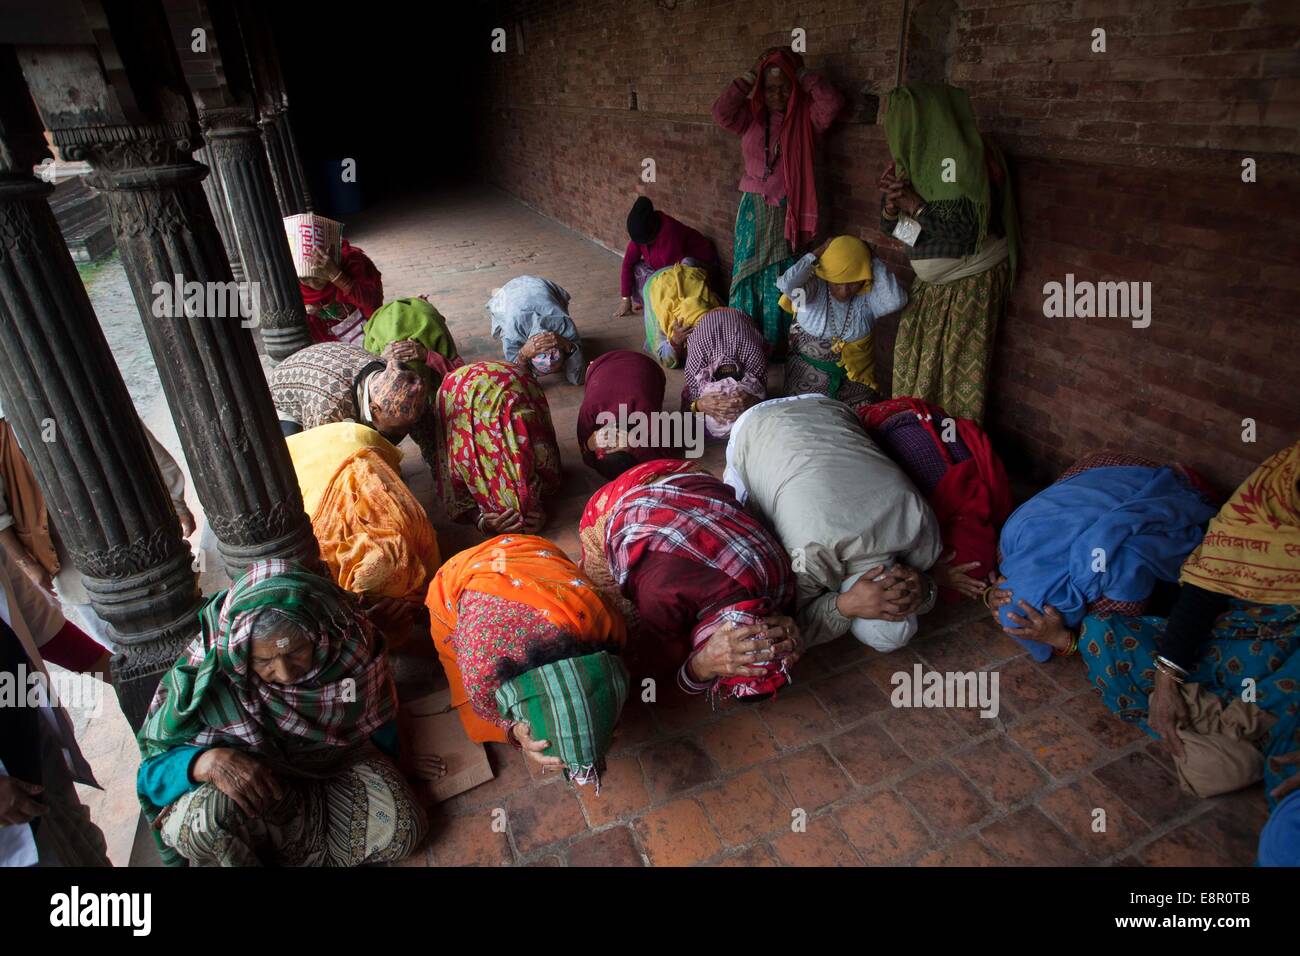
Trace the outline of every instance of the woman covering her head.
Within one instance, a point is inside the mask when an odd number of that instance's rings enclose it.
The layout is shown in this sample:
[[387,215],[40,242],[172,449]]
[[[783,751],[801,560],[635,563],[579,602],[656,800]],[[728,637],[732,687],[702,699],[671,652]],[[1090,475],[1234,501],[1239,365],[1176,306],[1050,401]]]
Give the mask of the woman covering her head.
[[137,781],[140,800],[167,864],[224,865],[347,866],[403,859],[420,843],[426,828],[425,814],[389,755],[396,754],[396,698],[383,641],[349,596],[325,579],[289,561],[269,560],[256,563],[230,588],[213,596],[200,611],[200,634],[162,680],[138,738],[142,759]]
[[396,357],[408,370],[420,373],[431,390],[436,389],[443,376],[464,364],[445,319],[425,297],[396,299],[383,305],[372,314],[365,326],[364,347],[375,355]]
[[700,233],[665,213],[656,211],[649,197],[640,196],[634,203],[627,219],[627,229],[630,239],[623,260],[621,278],[621,304],[614,317],[628,315],[642,306],[642,287],[654,271],[678,263],[705,268],[712,280],[717,264],[717,255],[712,243]]
[[818,394],[769,400],[749,410],[734,424],[728,444],[726,480],[740,500],[774,529],[784,550],[797,557],[797,617],[808,647],[851,633],[861,642],[884,653],[907,644],[918,629],[917,617],[933,608],[938,589],[925,573],[941,552],[938,524],[928,504],[894,463],[873,445],[848,407]]
[[776,281],[782,293],[779,306],[796,317],[789,330],[789,357],[785,371],[787,395],[820,393],[854,407],[880,397],[875,373],[873,327],[879,318],[904,306],[908,296],[881,261],[873,260],[867,245],[855,237],[842,236],[829,240],[797,262]]
[[427,599],[434,643],[450,684],[452,701],[470,738],[477,742],[511,742],[545,770],[561,770],[579,786],[593,781],[598,789],[608,747],[628,692],[628,674],[620,656],[627,638],[622,617],[555,545],[540,537],[512,535],[493,538],[450,559],[432,580]]
[[1013,503],[1005,468],[986,435],[972,420],[950,418],[941,408],[910,398],[898,398],[858,408],[857,414],[875,444],[900,466],[934,510],[946,554],[930,570],[946,601],[980,597],[996,567],[996,549],[999,530],[1012,511]]
[[895,396],[913,396],[938,405],[953,415],[982,423],[987,381],[997,326],[1004,314],[1014,279],[1018,254],[1017,223],[1014,197],[1004,158],[995,145],[981,137],[966,92],[946,85],[913,84],[891,90],[883,120],[893,162],[879,180],[882,196],[881,230],[901,238],[916,278],[898,327],[893,367],[893,389]]
[[1097,452],[1076,463],[1053,484],[1017,508],[1003,526],[999,542],[999,577],[987,600],[999,625],[1041,663],[1053,655],[1070,655],[1078,651],[1077,627],[1086,615],[1141,615],[1158,582],[1174,582],[1185,559],[1201,541],[1204,527],[1215,511],[1198,476],[1179,466],[1165,466],[1133,456]]
[[1263,778],[1270,807],[1300,788],[1300,446],[1299,442],[1275,454],[1257,468],[1210,521],[1205,536],[1181,565],[1179,589],[1168,617],[1091,613],[1081,621],[1078,645],[1092,683],[1111,712],[1164,740],[1184,788],[1204,798],[1247,786]]
[[735,228],[733,272],[729,305],[753,317],[769,345],[783,349],[788,319],[779,307],[776,279],[793,264],[793,251],[813,239],[820,222],[814,173],[816,139],[829,127],[843,106],[844,98],[822,77],[804,68],[802,57],[788,48],[771,48],[762,54],[751,69],[731,83],[712,106],[714,121],[740,137],[745,170],[738,187],[742,193]]
[[646,352],[653,356],[666,368],[679,368],[685,357],[687,340],[700,318],[722,304],[709,287],[705,270],[678,264],[659,270],[648,279],[645,286],[645,314]]
[[407,622],[412,607],[423,603],[429,581],[440,563],[437,536],[423,508],[400,476],[401,451],[376,431],[350,421],[319,426],[287,438],[286,442],[320,552],[333,580],[342,588],[375,605],[395,627]]
[[587,503],[579,523],[579,535],[582,551],[580,565],[584,572],[609,600],[621,610],[633,631],[637,622],[636,608],[622,594],[611,572],[605,553],[606,532],[609,519],[615,506],[626,493],[641,486],[654,484],[670,476],[685,473],[708,474],[706,470],[696,462],[677,459],[658,458],[639,463],[615,477],[597,491]]
[[535,276],[525,276],[513,278],[494,293],[486,305],[491,321],[491,335],[501,341],[505,358],[538,377],[563,371],[567,381],[574,385],[582,385],[585,369],[580,335],[567,310],[571,295],[555,283]]
[[605,525],[604,553],[610,577],[638,614],[639,632],[630,650],[629,667],[638,676],[666,677],[676,671],[679,686],[688,693],[708,693],[749,702],[771,696],[789,681],[789,669],[800,655],[798,630],[786,615],[795,593],[789,557],[769,531],[738,504],[730,488],[711,475],[684,470],[667,476],[655,475],[621,495],[611,506]]
[[[588,368],[583,398],[577,417],[577,440],[585,463],[610,481],[636,464],[664,457],[680,457],[683,449],[674,447],[659,447],[654,440],[634,443],[625,425],[639,416],[646,421],[663,409],[666,379],[662,368],[646,354],[629,350],[618,350],[600,355]],[[658,438],[658,429],[648,429],[654,439]]]
[[767,397],[767,346],[751,319],[743,313],[731,308],[719,308],[706,313],[699,321],[688,339],[682,399],[683,410],[704,413],[707,433],[716,438],[726,437],[733,421],[750,406]]
[[441,436],[437,476],[441,496],[448,516],[457,521],[473,521],[486,536],[508,531],[536,531],[545,524],[544,499],[559,488],[561,475],[560,455],[545,395],[534,378],[514,364],[492,361],[467,364],[449,374],[442,382],[435,401],[435,416]]
[[300,289],[306,308],[309,329],[313,342],[341,341],[359,343],[363,334],[364,324],[383,302],[382,275],[367,255],[344,239],[337,259],[322,248],[313,260],[309,273],[299,277]]

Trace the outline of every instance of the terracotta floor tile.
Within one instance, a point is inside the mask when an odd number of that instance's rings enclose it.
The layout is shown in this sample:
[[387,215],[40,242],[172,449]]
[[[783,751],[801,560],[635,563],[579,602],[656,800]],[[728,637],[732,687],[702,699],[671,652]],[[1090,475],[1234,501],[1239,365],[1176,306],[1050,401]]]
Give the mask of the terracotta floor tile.
[[898,792],[908,800],[932,829],[941,835],[955,832],[978,822],[991,812],[992,808],[971,784],[952,767],[945,763],[923,769],[897,785]]
[[1235,862],[1230,853],[1226,853],[1190,825],[1185,825],[1160,837],[1138,853],[1141,862],[1148,866],[1205,867],[1220,867],[1233,866]]
[[748,767],[776,754],[777,749],[771,733],[756,711],[753,704],[744,709],[734,711],[722,719],[701,729],[699,733],[705,749],[724,773]]
[[622,753],[635,748],[655,738],[659,732],[651,712],[650,705],[641,703],[639,696],[633,696],[626,704],[619,720],[610,748],[610,754]]
[[[798,668],[803,668],[806,662],[815,662],[818,666],[817,673],[828,673],[840,670],[863,662],[872,651],[851,635],[847,635],[817,646],[808,651],[799,663]],[[796,669],[794,673],[798,677],[800,670]],[[810,673],[806,679],[814,675]]]
[[858,786],[871,786],[898,774],[913,766],[913,761],[886,731],[874,721],[868,720],[844,732],[828,741],[827,745],[830,751],[845,769]]
[[716,778],[717,770],[707,753],[692,738],[680,737],[649,745],[640,752],[639,759],[644,769],[653,799],[658,800],[710,781]]
[[1094,689],[1088,677],[1087,667],[1078,655],[1060,658],[1054,657],[1041,666],[1049,677],[1060,686],[1068,691],[1075,692]]
[[682,692],[673,683],[665,687],[662,681],[658,687],[657,701],[647,705],[662,734],[671,735],[695,728],[717,717],[704,695],[688,695]]
[[1003,865],[996,855],[976,837],[970,837],[942,849],[933,851],[916,860],[916,866],[939,867],[997,867]]
[[[1121,852],[1147,833],[1150,828],[1119,797],[1092,775],[1087,775],[1072,783],[1045,795],[1037,801],[1038,807],[1068,833],[1087,855],[1095,859],[1102,859]],[[1098,815],[1097,810],[1104,811],[1104,816]]]
[[1048,776],[1003,737],[999,736],[984,742],[968,751],[950,756],[949,760],[962,771],[987,798],[998,804],[1010,805],[1025,799],[1048,782]]
[[435,818],[432,823],[432,835],[428,841],[433,866],[492,866],[509,864],[514,859],[505,829],[494,829],[501,819],[486,808],[463,816]]
[[646,865],[631,830],[623,825],[595,833],[570,846],[566,854],[568,865],[572,867],[638,867]]
[[725,782],[719,786],[702,791],[697,797],[725,842],[730,845],[740,845],[777,830],[790,828],[792,819],[791,808],[778,797],[766,777],[759,771],[753,770]]
[[944,671],[962,671],[979,670],[993,663],[1020,654],[1022,650],[986,619],[982,617],[936,635],[920,634],[908,647],[923,659],[929,668]]
[[800,808],[809,813],[848,794],[853,787],[824,748],[815,745],[793,753],[764,768],[764,773],[777,787],[778,794],[794,808]]
[[1236,865],[1246,866],[1253,865],[1258,857],[1259,836],[1268,816],[1263,785],[1254,786],[1206,801],[1212,809],[1193,820],[1192,828],[1205,837]]
[[1191,808],[1198,802],[1196,798],[1183,792],[1174,777],[1147,754],[1138,752],[1120,758],[1098,769],[1094,775],[1115,793],[1147,823],[1154,827],[1166,822]]
[[980,832],[980,836],[987,846],[1003,857],[1008,864],[1024,866],[1070,866],[1085,863],[1085,855],[1044,815],[1035,807],[1028,807],[985,826]]
[[949,711],[936,708],[891,708],[878,717],[879,724],[901,745],[908,755],[918,762],[923,762],[966,743],[970,738],[950,715]]
[[702,808],[695,799],[683,798],[653,810],[634,822],[634,826],[652,864],[656,866],[684,866],[697,863],[716,854],[723,847],[712,829]]
[[778,746],[783,749],[799,746],[836,729],[836,724],[812,692],[803,686],[782,693],[774,699],[756,705],[756,711],[770,730]]
[[786,865],[809,867],[856,867],[864,864],[832,816],[828,814],[806,820],[806,829],[788,832],[775,839],[772,845],[777,855]]
[[717,865],[721,867],[749,868],[754,867],[775,867],[780,865],[773,855],[771,850],[764,844],[758,844],[737,854],[723,858]]
[[892,652],[884,653],[867,648],[863,648],[866,652],[862,667],[874,684],[888,698],[895,690],[894,674],[903,673],[912,676],[914,665],[923,662],[908,646]]
[[1138,726],[1124,721],[1109,711],[1096,692],[1090,689],[1070,697],[1059,705],[1059,710],[1084,728],[1091,738],[1107,749],[1119,749],[1148,736]]
[[601,775],[599,795],[595,791],[595,787],[590,785],[578,787],[576,793],[591,826],[600,826],[629,816],[641,810],[651,802],[640,762],[633,756],[608,757],[606,769]]
[[850,723],[889,706],[888,699],[873,683],[861,667],[856,667],[821,678],[810,684],[811,689],[835,720],[841,724]]
[[1026,657],[1020,657],[996,669],[999,674],[999,695],[1002,709],[1016,716],[1031,713],[1056,699],[1064,696],[1059,686],[1046,675],[1043,666]]
[[885,865],[894,864],[921,851],[933,841],[931,835],[917,815],[900,796],[890,791],[882,791],[835,810],[835,818],[851,843],[855,846],[868,865]]
[[1086,732],[1080,729],[1055,710],[1046,710],[1015,724],[1007,732],[1015,741],[1052,775],[1061,778],[1083,769],[1099,756],[1102,751]]
[[990,612],[977,600],[962,600],[951,602],[941,599],[930,613],[921,618],[921,633],[935,633],[986,620]]
[[511,797],[506,806],[511,833],[516,846],[523,855],[547,845],[571,837],[587,829],[586,823],[571,784],[562,780],[518,793]]

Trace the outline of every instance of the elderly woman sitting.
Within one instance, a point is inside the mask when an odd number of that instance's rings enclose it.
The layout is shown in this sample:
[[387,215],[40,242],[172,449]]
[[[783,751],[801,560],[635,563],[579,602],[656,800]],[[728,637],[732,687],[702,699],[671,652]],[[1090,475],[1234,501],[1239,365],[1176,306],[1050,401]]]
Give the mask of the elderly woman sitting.
[[[350,866],[403,859],[421,842],[427,818],[392,759],[397,753],[396,698],[383,639],[348,595],[326,579],[287,561],[269,560],[256,563],[231,588],[212,597],[200,612],[200,633],[161,682],[138,738],[142,757],[137,792],[167,864],[210,865]],[[428,757],[418,770],[429,778],[443,773],[442,761]]]
[[744,411],[767,396],[767,347],[760,333],[747,314],[731,308],[719,308],[706,313],[697,323],[688,340],[682,399],[683,410],[704,413],[706,431],[711,437],[722,438],[728,435],[732,424]]
[[787,614],[795,593],[789,558],[769,530],[737,503],[729,487],[687,462],[655,461],[632,470],[612,483],[621,493],[602,488],[595,497],[606,504],[583,518],[585,528],[603,525],[604,562],[584,560],[584,567],[605,566],[591,572],[611,582],[635,609],[640,630],[628,653],[632,673],[658,678],[676,674],[679,686],[688,693],[706,693],[750,702],[769,697],[789,681],[789,669],[800,657],[799,632]]
[[789,355],[786,368],[785,394],[821,393],[853,407],[878,399],[879,389],[875,373],[873,328],[878,319],[904,306],[908,296],[880,259],[873,260],[867,245],[855,237],[841,236],[824,242],[817,250],[802,257],[776,281],[782,293],[779,306],[796,317],[789,329]]
[[727,480],[744,502],[774,528],[784,548],[793,554],[798,587],[798,619],[809,647],[852,632],[859,641],[883,652],[900,648],[917,633],[917,615],[927,613],[935,603],[938,588],[927,574],[941,551],[939,527],[931,508],[899,468],[871,442],[848,407],[820,395],[769,400],[750,409],[734,424],[727,448]]
[[585,367],[580,335],[567,310],[570,294],[553,282],[534,276],[524,275],[510,280],[489,299],[486,307],[490,317],[492,335],[501,341],[506,360],[539,377],[563,371],[569,384],[579,385],[583,382]]
[[514,742],[544,772],[557,769],[580,786],[594,781],[597,793],[605,756],[628,692],[628,675],[621,656],[626,637],[623,618],[557,546],[539,537],[518,535],[493,538],[450,559],[432,580],[427,597],[433,640],[451,688],[451,701],[472,741]]

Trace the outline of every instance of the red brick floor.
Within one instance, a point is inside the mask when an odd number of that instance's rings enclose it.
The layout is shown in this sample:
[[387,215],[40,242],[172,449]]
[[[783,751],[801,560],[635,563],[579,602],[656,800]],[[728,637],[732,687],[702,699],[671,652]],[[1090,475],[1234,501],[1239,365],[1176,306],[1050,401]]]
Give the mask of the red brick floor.
[[[847,638],[813,650],[796,668],[794,685],[773,702],[712,710],[706,700],[662,693],[655,703],[631,702],[625,712],[599,796],[556,779],[540,779],[508,746],[489,747],[497,779],[440,806],[428,846],[409,865],[744,865],[1251,864],[1265,811],[1261,787],[1214,800],[1195,800],[1180,791],[1167,758],[1144,734],[1112,717],[1088,687],[1078,659],[1036,665],[987,620],[981,607],[936,609],[909,647],[890,656],[876,653]],[[519,273],[541,274],[567,288],[590,358],[609,348],[640,346],[640,319],[612,319],[618,296],[618,257],[498,192],[479,190],[377,210],[348,224],[350,234],[381,266],[387,297],[427,292],[449,320],[462,353],[471,359],[499,355],[483,306],[493,289]],[[1000,675],[1001,713],[987,720],[973,710],[903,709],[890,705],[891,676],[918,663],[935,670],[987,670]],[[581,465],[573,430],[581,389],[548,381],[546,388],[565,460],[565,489],[544,532],[577,558],[576,520],[601,479]],[[474,532],[438,524],[445,554],[476,540]],[[670,371],[666,407],[675,409],[681,376]],[[723,449],[714,446],[704,458],[719,474]]]

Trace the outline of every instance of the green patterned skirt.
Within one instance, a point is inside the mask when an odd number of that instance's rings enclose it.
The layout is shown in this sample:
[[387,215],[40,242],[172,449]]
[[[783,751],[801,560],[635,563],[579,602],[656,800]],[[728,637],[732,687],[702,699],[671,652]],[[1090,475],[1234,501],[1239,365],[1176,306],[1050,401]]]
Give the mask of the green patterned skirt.
[[734,235],[734,262],[729,301],[729,306],[748,314],[762,330],[765,339],[779,354],[783,351],[791,316],[779,307],[780,292],[775,282],[796,260],[784,235],[786,209],[784,199],[780,206],[768,206],[760,194],[743,193],[739,204]]
[[1009,296],[1010,264],[1005,260],[982,273],[942,284],[931,284],[918,278],[912,288],[909,302],[901,314],[895,345],[892,392],[894,397],[911,396],[939,406],[954,417],[983,422],[987,383],[997,327],[1005,311]]

